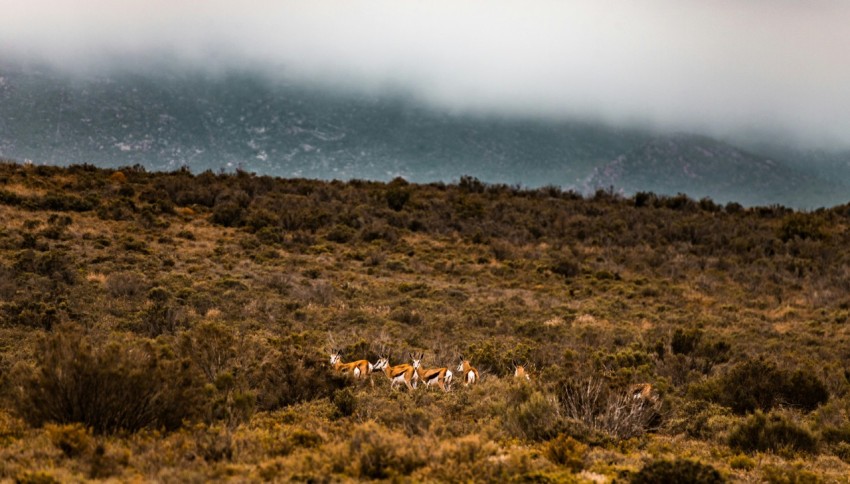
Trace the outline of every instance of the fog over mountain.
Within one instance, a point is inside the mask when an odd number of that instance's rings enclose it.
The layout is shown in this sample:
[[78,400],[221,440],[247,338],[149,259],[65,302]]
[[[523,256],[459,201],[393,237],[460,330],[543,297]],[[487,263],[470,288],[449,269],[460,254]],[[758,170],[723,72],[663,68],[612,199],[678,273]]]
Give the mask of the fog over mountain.
[[[808,206],[842,201],[850,149],[850,66],[844,59],[850,40],[850,4],[842,1],[741,1],[651,0],[644,2],[542,1],[275,1],[267,0],[184,2],[157,0],[81,0],[73,2],[6,0],[0,22],[0,155],[46,162],[139,162],[160,169],[186,164],[198,169],[243,164],[264,173],[298,176],[384,178],[398,173],[417,180],[452,179],[461,170],[491,181],[536,185],[550,183],[579,188],[606,182],[599,168],[648,144],[681,132],[710,136],[742,151],[782,167],[770,180],[793,178],[828,198],[782,198],[782,185],[754,202],[785,202]],[[724,178],[719,172],[685,185],[669,179],[660,188],[674,192],[686,189],[717,196],[709,178]],[[631,191],[648,174],[617,181]],[[695,153],[690,147],[642,153]],[[732,156],[731,166],[754,158]],[[737,186],[747,187],[747,178],[739,172]],[[692,138],[673,136],[676,144]],[[110,122],[117,112],[124,121]]]

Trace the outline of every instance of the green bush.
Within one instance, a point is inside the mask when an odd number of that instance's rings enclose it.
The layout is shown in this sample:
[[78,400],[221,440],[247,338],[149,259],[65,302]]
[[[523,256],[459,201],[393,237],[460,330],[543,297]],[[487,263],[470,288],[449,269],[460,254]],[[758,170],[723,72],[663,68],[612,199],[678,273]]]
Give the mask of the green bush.
[[776,365],[762,359],[746,361],[735,366],[725,374],[713,381],[693,387],[692,394],[725,405],[738,414],[744,414],[757,410],[769,410],[781,404],[800,408],[805,411],[810,411],[828,400],[829,394],[825,384],[809,371],[799,370],[792,373],[779,369]]
[[809,430],[799,425],[785,415],[777,413],[764,414],[758,410],[733,430],[729,437],[729,445],[734,449],[746,452],[765,451],[781,452],[787,454],[798,452],[811,453],[815,452],[817,445],[817,439]]
[[211,219],[213,223],[227,227],[237,227],[243,224],[244,209],[237,203],[228,201],[220,204],[215,205]]
[[[50,301],[45,295],[36,294],[33,298],[17,302],[7,303],[0,305],[2,312],[6,317],[7,325],[42,329],[49,332],[54,326],[63,321],[67,308],[67,304],[65,300],[57,301]],[[42,298],[47,299],[46,301],[41,300]]]
[[777,237],[784,242],[790,241],[796,238],[803,239],[812,239],[819,240],[824,238],[826,234],[823,228],[824,222],[811,214],[796,213],[790,215],[785,218],[777,233]]
[[339,418],[346,417],[353,415],[356,410],[357,404],[357,399],[350,388],[344,388],[335,391],[331,399],[335,409],[335,417]]
[[643,467],[630,481],[634,484],[678,484],[682,483],[697,484],[711,484],[727,482],[716,469],[708,465],[685,459],[679,459],[674,461],[660,460],[653,462]]
[[257,392],[257,405],[260,410],[272,410],[300,402],[333,396],[334,392],[349,384],[349,380],[335,372],[331,371],[325,359],[290,346],[284,346],[273,350],[262,358],[262,362],[257,365],[257,371],[252,379],[252,386]]
[[694,352],[700,342],[703,334],[702,331],[695,329],[685,331],[680,328],[677,328],[672,336],[671,345],[671,349],[674,354],[681,354],[688,355]]
[[84,334],[81,328],[67,327],[44,337],[38,343],[34,366],[20,365],[15,367],[12,379],[16,394],[13,403],[18,414],[32,425],[38,426],[50,422],[64,424],[79,423],[99,434],[153,428],[177,429],[186,420],[191,420],[203,411],[204,403],[201,384],[194,371],[183,362],[163,356],[147,342],[118,340],[97,344]]
[[395,211],[401,211],[410,199],[410,191],[399,186],[391,186],[386,193],[387,204],[389,208]]
[[553,273],[561,276],[568,280],[579,275],[581,271],[581,267],[577,262],[564,259],[560,259],[551,265],[550,269]]
[[115,298],[124,297],[135,297],[141,295],[146,289],[146,284],[142,275],[135,272],[116,272],[108,276],[106,280],[106,288],[110,295]]
[[355,230],[346,225],[338,224],[333,226],[330,231],[326,234],[325,238],[330,241],[342,244],[346,243],[352,240],[356,234]]
[[558,465],[567,467],[576,474],[584,468],[585,462],[589,447],[566,434],[560,434],[548,443],[547,450],[547,455],[550,460]]
[[531,441],[546,441],[556,436],[561,429],[557,402],[553,399],[540,392],[536,391],[526,395],[523,390],[514,392],[525,394],[520,398],[514,398],[510,410],[506,416],[506,423],[513,434]]
[[762,470],[762,476],[765,482],[769,484],[819,484],[825,482],[816,474],[803,468],[802,464],[798,463],[793,465],[765,465]]

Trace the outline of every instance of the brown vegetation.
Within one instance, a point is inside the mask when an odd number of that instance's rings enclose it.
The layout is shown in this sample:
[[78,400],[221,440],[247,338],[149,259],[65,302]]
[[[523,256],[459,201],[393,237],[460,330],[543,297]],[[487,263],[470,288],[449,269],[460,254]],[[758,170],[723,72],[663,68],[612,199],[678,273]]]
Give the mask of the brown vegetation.
[[[86,479],[149,480],[269,480],[554,481],[631,479],[642,482],[804,479],[839,480],[850,473],[850,368],[846,367],[850,305],[850,205],[804,213],[777,206],[752,208],[650,194],[624,198],[603,190],[588,198],[551,187],[535,190],[488,185],[466,176],[456,185],[285,180],[246,174],[148,173],[138,167],[104,171],[90,166],[52,167],[2,163],[0,175],[0,479],[45,482]],[[325,351],[331,334],[345,361],[378,362],[385,349],[395,355],[426,352],[428,366],[455,371],[461,354],[475,369],[475,385],[462,386],[463,363],[447,391],[391,391],[389,379],[375,375],[373,386],[333,371]],[[532,375],[515,379],[517,364]]]

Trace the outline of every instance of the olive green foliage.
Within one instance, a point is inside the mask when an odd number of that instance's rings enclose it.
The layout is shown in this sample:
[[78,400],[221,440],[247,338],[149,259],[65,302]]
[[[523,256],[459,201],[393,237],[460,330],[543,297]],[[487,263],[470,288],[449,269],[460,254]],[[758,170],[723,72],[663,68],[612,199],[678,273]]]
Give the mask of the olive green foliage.
[[808,411],[812,410],[829,399],[829,392],[824,383],[809,371],[801,369],[790,372],[779,368],[774,364],[761,359],[744,361],[735,366],[718,378],[715,382],[711,382],[703,387],[695,387],[695,395],[705,391],[704,397],[730,407],[735,412],[742,414],[758,410],[769,410],[779,405],[785,405]]
[[[0,162],[0,463],[0,480],[27,482],[132,481],[247,481],[574,482],[630,479],[696,481],[723,475],[734,481],[781,481],[779,475],[837,481],[850,474],[850,378],[843,341],[850,339],[850,238],[848,205],[799,213],[780,206],[754,207],[646,193],[627,198],[605,189],[587,197],[555,187],[527,189],[462,177],[457,183],[285,180],[245,173],[147,172],[139,166],[107,171],[90,166],[53,167]],[[480,380],[467,388],[457,371],[451,390],[394,388],[381,372],[355,379],[329,367],[329,345],[340,350],[344,362],[389,356],[392,364],[410,363],[408,353],[425,352],[425,367],[456,369],[460,354],[479,370]],[[514,378],[514,365],[523,365],[529,378]]]
[[16,392],[14,400],[17,411],[32,425],[41,425],[47,422],[66,423],[79,423],[99,433],[124,430],[133,431],[148,427],[174,429],[180,427],[185,419],[196,417],[201,409],[201,388],[199,381],[187,366],[180,361],[159,353],[152,345],[132,342],[112,341],[96,343],[90,338],[71,328],[63,329],[45,337],[38,344],[34,368],[16,366],[12,381]]
[[676,484],[680,483],[709,484],[717,484],[726,482],[719,472],[709,465],[685,459],[671,461],[665,460],[655,461],[642,468],[637,474],[632,477],[631,482],[635,484]]
[[763,451],[783,452],[792,454],[796,452],[812,453],[816,451],[817,445],[817,439],[808,429],[794,421],[790,416],[780,413],[771,413],[767,414],[757,411],[733,430],[729,437],[729,443],[732,448],[748,452]]

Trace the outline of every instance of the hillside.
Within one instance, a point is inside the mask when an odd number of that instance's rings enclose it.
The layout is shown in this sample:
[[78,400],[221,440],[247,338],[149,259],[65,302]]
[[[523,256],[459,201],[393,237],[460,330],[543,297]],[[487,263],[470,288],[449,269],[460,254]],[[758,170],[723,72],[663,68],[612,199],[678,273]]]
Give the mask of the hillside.
[[[626,198],[601,190],[590,198],[554,189],[525,190],[464,178],[454,185],[280,179],[241,173],[151,173],[139,168],[54,167],[2,163],[0,173],[0,480],[63,482],[86,479],[207,481],[212,480],[342,481],[346,480],[600,482],[843,481],[850,473],[850,370],[847,366],[850,206],[800,214],[778,206],[752,208],[646,194]],[[468,389],[457,379],[450,391],[392,389],[386,376],[373,374],[373,385],[343,377],[329,369],[329,347],[339,348],[345,362],[390,354],[391,364],[408,363],[408,353],[425,352],[423,365],[456,367],[461,354],[478,368],[482,380]],[[525,364],[532,378],[515,380],[512,364]],[[633,397],[631,384],[652,384],[644,396]]]
[[110,168],[139,164],[150,170],[174,170],[186,165],[194,172],[242,169],[270,176],[349,180],[360,179],[388,181],[399,175],[412,182],[455,181],[467,173],[487,182],[536,187],[551,185],[591,193],[598,187],[613,187],[629,195],[642,191],[673,195],[679,193],[753,205],[777,204],[809,209],[848,202],[850,167],[846,153],[821,153],[767,145],[745,150],[714,139],[691,135],[665,136],[636,129],[619,129],[586,122],[487,116],[435,111],[401,93],[376,95],[338,87],[306,86],[294,80],[272,80],[252,72],[210,74],[169,68],[143,73],[117,71],[110,74],[65,74],[44,68],[0,64],[0,156],[43,164],[87,163]]
[[[792,168],[782,161],[755,154],[709,138],[691,135],[659,136],[658,137],[594,170],[585,183],[588,189],[613,186],[627,193],[646,192],[668,193],[672,186],[694,198],[708,197],[720,202],[738,202],[749,206],[781,202],[791,206],[825,206],[848,195],[847,187],[840,182],[821,179],[804,170],[804,166]],[[820,166],[826,163],[813,162],[808,166]]]
[[646,138],[644,134],[578,123],[487,118],[439,113],[399,96],[378,97],[355,92],[306,87],[292,81],[274,82],[252,73],[214,75],[165,71],[154,74],[122,73],[71,77],[44,68],[0,68],[0,156],[51,164],[90,163],[107,167],[142,165],[149,169],[172,170],[188,165],[194,172],[225,169],[231,171],[238,166],[247,170],[273,176],[389,180],[400,175],[412,181],[450,181],[470,172],[492,182],[529,185],[575,184],[591,166],[611,158]]

